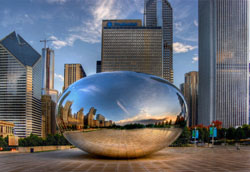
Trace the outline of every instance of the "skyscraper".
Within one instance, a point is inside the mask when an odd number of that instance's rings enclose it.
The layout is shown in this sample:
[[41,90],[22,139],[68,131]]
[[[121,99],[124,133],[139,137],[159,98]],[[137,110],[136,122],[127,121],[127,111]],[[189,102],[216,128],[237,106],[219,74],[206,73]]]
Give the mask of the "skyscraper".
[[206,125],[210,124],[214,120],[222,121],[223,127],[238,126],[248,123],[249,117],[249,75],[248,71],[249,57],[249,0],[199,0],[198,9],[199,7],[199,89],[198,122]]
[[162,29],[162,44],[163,72],[163,78],[173,83],[173,31],[173,14],[171,4],[167,1],[169,0],[144,0],[144,25],[148,27],[153,27],[160,26]]
[[81,64],[65,64],[64,67],[64,90],[68,88],[68,86],[80,79],[84,77],[86,77],[85,71],[83,69]]
[[52,99],[55,103],[57,103],[58,91],[54,89],[54,67],[55,63],[54,50],[53,50],[49,48],[44,48],[42,49],[43,73],[42,94],[45,95],[50,95]]
[[130,71],[141,72],[150,74],[162,77],[162,47],[161,49],[162,41],[162,31],[160,27],[143,27],[141,24],[141,20],[103,20],[102,39],[102,72],[115,71]]
[[189,126],[193,126],[198,124],[198,118],[197,120],[198,114],[198,72],[194,71],[190,72],[185,74],[185,82],[183,85],[183,94],[187,103],[188,107],[188,111],[189,115],[188,124]]
[[96,73],[100,73],[101,71],[101,69],[102,61],[97,61],[96,64]]
[[52,100],[50,95],[42,95],[41,99],[42,111],[42,136],[43,138],[47,137],[48,134],[56,134],[56,125],[55,116],[56,102],[55,102]]
[[14,134],[20,137],[24,137],[28,136],[32,133],[41,136],[41,97],[42,75],[42,59],[40,54],[36,51],[19,35],[13,32],[7,36],[0,41],[0,96],[0,120],[7,121],[11,122],[15,124],[14,130]]

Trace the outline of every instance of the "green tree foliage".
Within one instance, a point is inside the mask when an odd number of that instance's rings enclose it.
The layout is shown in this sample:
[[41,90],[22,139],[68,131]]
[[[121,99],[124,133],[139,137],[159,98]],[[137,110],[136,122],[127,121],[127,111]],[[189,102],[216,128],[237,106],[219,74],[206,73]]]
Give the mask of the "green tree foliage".
[[217,130],[218,139],[224,139],[226,137],[227,129],[225,128],[221,128]]
[[246,124],[242,126],[243,132],[244,130],[245,136],[246,138],[250,138],[250,125],[246,125]]
[[3,148],[7,147],[8,144],[6,142],[4,138],[0,137],[0,147]]
[[227,129],[227,134],[226,135],[227,139],[231,139],[229,140],[235,139],[235,128],[231,127]]
[[22,139],[19,139],[19,146],[25,146],[23,147],[30,146],[40,146],[57,145],[70,145],[70,143],[65,139],[63,135],[55,134],[57,135],[47,135],[49,136],[45,139],[41,139],[43,138],[36,136],[38,135],[31,134],[30,136]]
[[243,129],[240,127],[238,127],[235,132],[235,138],[236,140],[245,139],[246,137],[246,136]]
[[184,127],[183,131],[179,138],[171,145],[174,146],[178,146],[187,145],[189,142],[191,138],[191,133],[187,127]]
[[209,140],[209,132],[207,128],[203,127],[201,128],[197,128],[199,132],[199,140],[201,140],[203,142],[208,142]]

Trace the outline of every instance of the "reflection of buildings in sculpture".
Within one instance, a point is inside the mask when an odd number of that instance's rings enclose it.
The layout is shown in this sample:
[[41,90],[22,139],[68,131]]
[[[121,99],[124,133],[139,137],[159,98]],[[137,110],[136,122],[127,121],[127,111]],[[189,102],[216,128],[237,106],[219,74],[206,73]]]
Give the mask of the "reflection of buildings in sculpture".
[[104,125],[105,127],[109,127],[112,126],[112,120],[108,120],[110,121],[104,121]]
[[84,125],[84,115],[83,110],[85,109],[81,108],[77,113],[76,118],[77,119],[76,124],[77,129],[83,129]]
[[99,114],[97,114],[96,119],[97,120],[99,121],[99,125],[100,127],[104,127],[105,125],[104,126],[105,118],[103,115]]
[[13,125],[15,124],[10,122],[4,121],[0,121],[0,137],[4,137],[3,138],[7,136],[13,135],[13,130],[15,125]]
[[100,127],[100,122],[97,120],[93,120],[93,127]]
[[65,64],[64,67],[64,85],[63,90],[67,89],[69,86],[70,85],[75,82],[79,80],[84,77],[86,77],[86,74],[81,64]]
[[72,115],[72,111],[71,107],[73,103],[72,101],[67,101],[62,109],[62,113],[61,111],[62,117],[62,121],[63,123],[65,128],[72,129],[76,129],[78,130],[83,129],[84,125],[84,115],[83,111],[84,109],[82,108],[75,114]]
[[55,113],[56,104],[52,99],[50,95],[42,95],[41,101],[42,107],[42,137],[44,138],[49,134],[56,134]]
[[102,61],[96,61],[96,73],[100,73],[101,71],[101,67]]
[[67,101],[64,106],[63,108],[62,115],[62,120],[63,122],[67,127],[68,123],[68,117],[71,116],[71,107],[73,102],[71,101]]
[[92,106],[86,116],[84,116],[84,122],[85,126],[92,128],[93,127],[108,127],[112,126],[112,122],[111,120],[107,121],[105,121],[105,117],[103,115],[99,114],[96,115],[96,119],[94,119],[95,115],[97,110],[93,107]]
[[84,121],[85,125],[90,127],[94,127],[94,122],[93,122],[96,111],[97,110],[93,107],[91,107],[88,114],[84,117]]

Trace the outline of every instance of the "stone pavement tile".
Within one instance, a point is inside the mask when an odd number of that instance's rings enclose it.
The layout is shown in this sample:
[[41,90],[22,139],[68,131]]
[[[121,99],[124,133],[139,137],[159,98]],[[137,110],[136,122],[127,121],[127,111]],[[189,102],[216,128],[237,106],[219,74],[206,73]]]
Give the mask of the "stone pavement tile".
[[57,171],[78,171],[76,172],[85,171],[89,172],[92,171],[105,172],[120,171],[129,172],[127,171],[136,172],[141,172],[145,171],[148,172],[152,171],[153,172],[158,171],[165,172],[180,171],[193,172],[228,171],[237,171],[250,172],[250,147],[245,147],[239,151],[220,147],[216,148],[168,148],[149,156],[137,159],[123,160],[107,159],[103,159],[91,156],[77,149],[49,152],[44,152],[33,154],[10,154],[0,155],[0,171],[7,171],[5,172],[14,171],[30,171],[41,172],[46,171],[50,172]]

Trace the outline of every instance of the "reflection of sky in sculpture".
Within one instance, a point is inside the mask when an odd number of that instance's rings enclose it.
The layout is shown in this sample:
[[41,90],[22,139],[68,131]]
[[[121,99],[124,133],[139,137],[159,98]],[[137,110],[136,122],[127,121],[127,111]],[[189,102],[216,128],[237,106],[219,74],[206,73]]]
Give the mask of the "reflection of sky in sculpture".
[[[88,113],[90,108],[93,107],[97,110],[96,114],[103,114],[107,120],[111,120],[117,122],[121,120],[150,119],[150,118],[155,119],[166,117],[171,118],[171,116],[174,118],[181,113],[182,109],[177,94],[181,95],[177,89],[171,84],[160,78],[141,73],[129,72],[112,72],[110,73],[101,73],[87,77],[78,81],[69,87],[63,94],[60,101],[64,98],[62,105],[64,106],[67,101],[73,101],[72,107],[72,114],[76,114],[81,108],[84,108],[84,114]],[[64,95],[68,93],[68,95]]]

